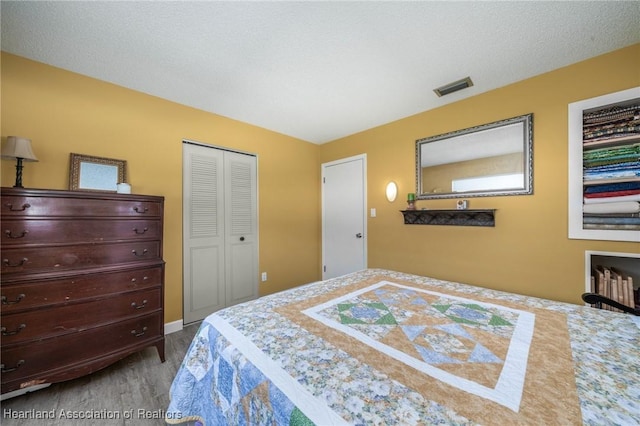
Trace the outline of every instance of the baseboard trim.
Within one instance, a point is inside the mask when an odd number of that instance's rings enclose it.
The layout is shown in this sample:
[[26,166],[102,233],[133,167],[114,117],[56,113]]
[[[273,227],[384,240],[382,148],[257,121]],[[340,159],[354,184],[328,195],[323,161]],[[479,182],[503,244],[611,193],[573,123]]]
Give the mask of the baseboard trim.
[[0,401],[3,401],[7,399],[26,394],[27,393],[39,390],[50,386],[52,384],[50,383],[44,383],[46,384],[35,385],[27,388],[21,389],[19,389],[0,395]]
[[183,329],[183,320],[181,319],[169,323],[165,323],[164,326],[164,333],[165,335],[180,331]]

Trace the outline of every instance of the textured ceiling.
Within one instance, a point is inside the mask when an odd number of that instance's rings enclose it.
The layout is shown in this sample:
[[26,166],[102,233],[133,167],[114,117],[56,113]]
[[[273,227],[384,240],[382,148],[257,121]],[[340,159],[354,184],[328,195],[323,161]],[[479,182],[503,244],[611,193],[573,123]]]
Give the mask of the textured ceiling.
[[[1,50],[159,97],[253,124],[314,143],[323,143],[449,103],[626,46],[640,42],[640,1],[466,2],[458,1],[328,2],[302,1],[225,2],[215,1],[62,2],[1,1]],[[475,86],[438,99],[432,89],[468,76],[472,77]]]

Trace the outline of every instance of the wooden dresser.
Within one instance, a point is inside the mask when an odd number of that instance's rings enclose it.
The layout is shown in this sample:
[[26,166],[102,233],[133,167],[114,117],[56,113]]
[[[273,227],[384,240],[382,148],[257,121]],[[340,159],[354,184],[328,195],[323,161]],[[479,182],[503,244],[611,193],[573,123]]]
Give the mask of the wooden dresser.
[[108,193],[2,188],[0,212],[1,224],[1,393],[76,378],[96,371],[148,346],[155,346],[164,363],[164,262],[162,258],[163,197]]

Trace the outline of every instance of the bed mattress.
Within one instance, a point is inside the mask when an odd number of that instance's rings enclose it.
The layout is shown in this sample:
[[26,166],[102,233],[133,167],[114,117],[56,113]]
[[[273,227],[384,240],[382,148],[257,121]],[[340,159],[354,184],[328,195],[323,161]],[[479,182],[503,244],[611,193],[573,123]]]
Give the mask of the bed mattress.
[[219,311],[205,318],[196,334],[171,387],[171,401],[166,414],[166,422],[211,425],[281,425],[500,424],[594,424],[640,424],[640,317],[497,291],[469,285],[380,269],[370,269],[293,289]]

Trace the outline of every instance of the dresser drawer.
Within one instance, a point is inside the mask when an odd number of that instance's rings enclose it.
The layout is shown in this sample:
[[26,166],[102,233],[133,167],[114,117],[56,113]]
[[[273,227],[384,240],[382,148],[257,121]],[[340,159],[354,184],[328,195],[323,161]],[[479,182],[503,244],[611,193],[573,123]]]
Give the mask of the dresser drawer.
[[3,191],[0,213],[3,217],[41,216],[52,217],[60,216],[65,217],[86,217],[90,216],[97,217],[129,216],[136,217],[159,217],[162,213],[162,204],[157,201],[153,201],[151,196],[145,199],[137,195],[135,199],[129,199],[124,195],[109,195],[99,196],[95,194],[87,195],[85,199],[79,193],[71,193],[67,196],[5,195],[7,191]]
[[158,288],[125,294],[78,304],[59,305],[49,309],[34,310],[22,313],[8,314],[4,313],[0,318],[0,328],[3,348],[27,341],[48,338],[81,331],[91,328],[115,322],[127,318],[151,313],[161,308],[162,297],[160,288]]
[[39,309],[57,304],[81,301],[130,291],[141,290],[162,285],[164,266],[160,265],[152,267],[111,272],[72,275],[64,278],[33,281],[18,281],[13,283],[3,280],[1,287],[2,298],[1,313],[6,314],[33,309]]
[[160,219],[85,219],[81,218],[55,219],[38,219],[16,218],[14,219],[3,219],[2,226],[1,242],[3,247],[16,245],[71,243],[84,243],[108,241],[154,239],[160,239],[162,230]]
[[53,338],[7,348],[3,347],[1,352],[2,366],[2,382],[7,382],[19,380],[31,381],[39,379],[46,381],[48,371],[63,368],[70,368],[113,353],[128,347],[141,346],[161,336],[163,331],[162,318],[162,313],[158,312],[147,316],[128,320],[112,325],[94,328],[81,332],[69,334]]
[[40,271],[52,272],[82,268],[89,268],[147,260],[160,259],[161,246],[159,240],[153,241],[95,244],[64,245],[40,247],[3,247],[2,254],[2,274],[7,275],[17,273],[34,273]]

